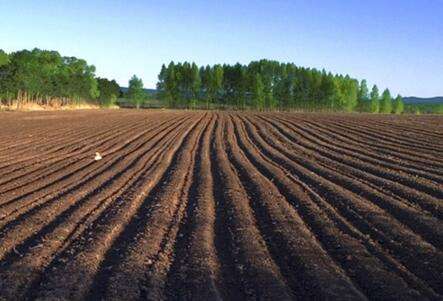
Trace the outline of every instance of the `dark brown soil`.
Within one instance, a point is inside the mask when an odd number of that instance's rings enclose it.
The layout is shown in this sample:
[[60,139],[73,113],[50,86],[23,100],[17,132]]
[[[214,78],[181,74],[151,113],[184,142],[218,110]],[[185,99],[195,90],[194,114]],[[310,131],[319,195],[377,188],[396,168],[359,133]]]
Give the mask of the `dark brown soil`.
[[[152,111],[91,111],[69,112],[0,113],[0,300],[40,299],[45,300],[140,300],[231,300],[356,299],[435,300],[443,298],[443,119],[437,116],[375,116],[371,115]],[[94,160],[95,152],[101,153],[102,160]]]

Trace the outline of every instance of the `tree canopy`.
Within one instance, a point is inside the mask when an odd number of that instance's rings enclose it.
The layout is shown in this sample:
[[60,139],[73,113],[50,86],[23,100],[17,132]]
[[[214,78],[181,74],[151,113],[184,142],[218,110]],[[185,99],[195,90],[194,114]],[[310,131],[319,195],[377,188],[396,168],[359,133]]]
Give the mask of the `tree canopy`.
[[370,111],[373,113],[378,113],[380,109],[380,99],[378,87],[375,85],[374,85],[371,91],[370,96]]
[[9,63],[9,58],[8,54],[4,52],[4,51],[0,49],[0,67]]
[[142,104],[146,97],[143,87],[143,83],[142,80],[135,75],[133,75],[131,79],[129,81],[128,93],[128,97],[133,104],[135,105],[137,109],[140,108],[141,104]]
[[109,80],[105,78],[97,78],[99,92],[100,96],[99,95],[100,104],[103,106],[108,107],[114,105],[120,93],[120,87],[115,80]]
[[398,114],[402,114],[404,110],[404,103],[402,97],[399,95],[397,95],[397,96],[393,102],[393,113]]
[[[52,101],[58,101],[62,104],[90,101],[94,102],[99,98],[101,89],[104,93],[103,99],[110,99],[110,95],[103,85],[100,88],[99,83],[95,76],[95,67],[88,64],[85,60],[74,57],[61,56],[57,51],[51,51],[36,49],[30,50],[23,50],[7,54],[0,50],[0,101],[5,101],[9,104],[16,100],[18,105],[24,102],[34,102],[40,104],[47,104]],[[118,86],[115,81],[110,85],[112,85],[113,94]]]
[[[344,111],[348,112],[357,111],[379,113],[402,113],[405,108],[400,96],[393,100],[387,88],[380,97],[378,87],[374,85],[370,93],[365,79],[360,81],[347,75],[333,74],[324,70],[301,67],[291,63],[281,63],[277,61],[263,59],[258,61],[253,61],[246,65],[240,64],[221,64],[202,66],[190,62],[176,63],[172,61],[167,65],[162,65],[158,78],[157,94],[165,106],[172,108],[213,108],[265,110]],[[120,93],[120,88],[116,81],[96,77],[94,66],[79,58],[62,56],[56,51],[41,50],[37,49],[18,51],[8,54],[0,49],[0,102],[10,104],[14,103],[33,102],[46,105],[52,101],[59,101],[63,104],[90,101],[106,106],[114,105]],[[134,75],[130,80],[126,96],[138,109],[147,98],[141,79]]]
[[392,98],[389,89],[385,89],[383,93],[382,92],[382,97],[380,103],[380,113],[388,114],[392,113]]
[[360,82],[347,75],[335,75],[322,70],[300,67],[290,63],[284,63],[268,60],[260,60],[244,65],[238,63],[234,65],[229,64],[197,67],[194,63],[179,63],[171,62],[167,65],[162,65],[157,86],[159,92],[158,94],[167,106],[174,108],[190,108],[198,105],[208,108],[220,108],[243,109],[272,110],[276,109],[285,110],[299,109],[306,110],[351,111],[363,108],[369,110],[370,102],[366,80]]

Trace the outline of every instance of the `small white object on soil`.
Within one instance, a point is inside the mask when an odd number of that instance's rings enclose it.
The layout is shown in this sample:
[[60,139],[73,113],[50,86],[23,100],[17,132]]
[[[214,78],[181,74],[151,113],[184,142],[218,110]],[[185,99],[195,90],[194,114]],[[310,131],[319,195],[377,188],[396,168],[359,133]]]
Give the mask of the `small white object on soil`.
[[98,161],[102,159],[102,155],[101,157],[100,153],[96,152],[94,160],[95,158],[95,161]]

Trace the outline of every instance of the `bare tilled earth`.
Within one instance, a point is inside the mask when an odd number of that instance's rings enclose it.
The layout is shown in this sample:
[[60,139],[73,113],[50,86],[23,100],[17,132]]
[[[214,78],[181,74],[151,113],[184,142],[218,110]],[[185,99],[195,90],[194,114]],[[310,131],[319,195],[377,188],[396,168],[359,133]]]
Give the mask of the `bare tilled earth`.
[[[130,111],[115,111],[0,113],[0,300],[40,299],[45,300],[76,300],[191,299],[195,300],[386,299],[411,300],[442,299],[443,292],[443,118],[428,116],[386,116],[268,113],[230,113]],[[100,152],[101,160],[94,160],[95,152]]]

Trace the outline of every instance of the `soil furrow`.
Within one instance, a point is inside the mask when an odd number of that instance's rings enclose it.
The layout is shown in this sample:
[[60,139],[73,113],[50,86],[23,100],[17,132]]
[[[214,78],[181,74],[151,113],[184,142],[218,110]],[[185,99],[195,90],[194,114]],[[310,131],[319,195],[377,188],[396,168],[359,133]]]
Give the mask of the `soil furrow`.
[[241,283],[246,299],[255,299],[259,298],[277,300],[285,300],[293,298],[291,290],[288,286],[277,265],[273,260],[265,241],[258,229],[246,192],[232,166],[224,148],[223,135],[226,120],[221,115],[217,124],[215,135],[215,180],[220,186],[221,195],[217,195],[217,205],[222,207],[226,215],[225,225],[227,228],[224,235],[229,235],[230,251],[235,263],[235,272]]
[[[290,170],[293,175],[299,178],[306,183],[321,195],[324,195],[326,199],[362,232],[371,236],[385,248],[391,249],[399,259],[403,263],[418,276],[428,282],[437,292],[441,293],[442,266],[437,263],[443,261],[443,254],[438,250],[421,239],[416,235],[388,216],[384,212],[365,201],[357,195],[347,190],[325,178],[320,171],[307,169],[305,163],[297,163],[297,159],[281,146],[276,144],[270,139],[270,135],[260,127],[258,134],[254,132],[248,123],[248,134],[253,136],[259,143],[266,155],[278,163],[283,165]],[[290,160],[287,156],[292,157]]]
[[[10,203],[15,199],[31,195],[39,190],[39,186],[46,188],[45,183],[54,184],[64,179],[71,174],[75,174],[79,171],[84,171],[89,165],[93,163],[93,153],[88,154],[83,154],[75,158],[73,163],[60,170],[56,170],[46,176],[43,181],[38,181],[38,186],[34,185],[30,185],[28,192],[25,188],[27,184],[17,187],[17,191],[13,189],[9,194],[15,197],[11,200],[6,200],[8,195],[4,193],[1,194],[2,203]],[[158,124],[154,124],[149,129],[132,129],[131,134],[133,135],[126,139],[119,139],[111,144],[100,150],[100,154],[106,159],[111,155],[118,154],[119,151],[130,145],[133,141],[140,140],[139,138],[146,134],[150,135],[154,131],[159,127],[169,122],[173,126],[175,122],[174,120],[169,120]],[[51,164],[50,169],[55,167]]]
[[436,160],[442,164],[443,160],[439,159],[439,155],[440,149],[432,147],[420,146],[417,145],[417,141],[411,140],[407,142],[403,142],[401,137],[395,137],[389,138],[383,135],[379,132],[373,133],[360,129],[358,124],[351,124],[337,123],[335,120],[332,124],[351,133],[354,133],[363,138],[369,143],[374,143],[379,145],[387,149],[401,151],[407,154],[414,156],[426,155],[427,157],[431,157]]
[[[240,179],[250,194],[251,205],[256,215],[260,230],[269,242],[269,247],[285,276],[290,279],[296,296],[302,298],[336,298],[353,300],[358,299],[364,299],[364,297],[344,273],[328,255],[319,244],[297,212],[280,193],[276,187],[253,166],[239,148],[235,137],[232,122],[228,127],[228,132],[225,138],[230,142],[226,147],[229,156],[239,175]],[[282,251],[286,256],[279,255]],[[297,232],[297,236],[292,235]]]
[[[0,300],[292,300],[296,299],[417,300],[439,300],[443,298],[443,157],[443,118],[439,116],[327,113],[137,110],[122,109],[60,112],[0,112]],[[96,160],[95,152],[102,154]]]
[[[166,275],[172,260],[171,256],[179,225],[186,207],[189,188],[191,184],[193,167],[196,148],[199,139],[207,121],[200,122],[181,147],[172,160],[170,165],[162,177],[146,198],[134,217],[114,243],[106,255],[96,276],[91,290],[93,294],[88,298],[97,299],[103,294],[106,299],[125,300],[134,300],[142,297],[154,300],[164,299],[164,289]],[[125,254],[122,261],[120,258],[121,254]],[[168,187],[176,188],[171,191]]]
[[211,137],[214,131],[215,118],[209,125],[200,142],[195,165],[193,182],[190,189],[188,210],[178,235],[179,239],[177,245],[172,266],[168,276],[167,285],[169,294],[168,299],[178,300],[182,299],[213,300],[232,299],[236,290],[226,284],[221,274],[221,260],[215,245],[215,225],[216,217],[214,193],[214,181],[212,177],[210,154]]
[[331,129],[324,130],[315,123],[309,123],[309,127],[303,124],[298,125],[285,118],[275,118],[275,120],[285,124],[287,126],[295,133],[299,134],[306,137],[306,139],[321,145],[326,145],[332,148],[332,149],[337,148],[344,152],[352,155],[356,155],[363,160],[366,160],[390,169],[398,169],[409,173],[415,176],[418,175],[440,183],[443,182],[443,173],[438,169],[432,167],[428,168],[429,162],[418,164],[405,162],[398,156],[398,152],[394,153],[385,152],[384,155],[378,155],[380,152],[380,148],[375,149],[377,152],[364,150],[367,146],[360,142],[355,143],[347,136],[339,135],[335,133],[331,133]]
[[151,190],[158,182],[170,164],[173,158],[190,133],[198,123],[197,119],[192,125],[188,125],[177,140],[163,151],[150,169],[143,176],[138,179],[134,185],[116,199],[117,206],[103,212],[97,221],[93,223],[84,231],[86,235],[77,239],[75,244],[73,244],[54,260],[43,276],[41,281],[35,290],[38,291],[32,296],[43,298],[61,298],[68,295],[71,300],[82,299],[86,297],[106,253],[128,224],[133,218]]
[[[43,225],[52,219],[57,218],[56,212],[71,207],[71,201],[74,205],[78,200],[82,200],[90,195],[93,195],[96,191],[104,189],[106,186],[110,186],[115,177],[119,177],[140,159],[141,156],[145,154],[149,155],[150,149],[159,152],[157,144],[162,139],[168,134],[175,134],[170,130],[166,129],[165,133],[152,140],[145,141],[134,149],[128,151],[129,155],[124,158],[117,157],[94,171],[98,177],[89,179],[88,178],[82,183],[77,183],[72,187],[60,194],[47,200],[28,211],[23,213],[17,212],[19,215],[3,226],[1,230],[2,254],[9,251],[15,245],[9,245],[19,243],[19,239],[28,233],[32,233],[36,229],[37,225]],[[41,216],[42,212],[48,212],[47,216],[43,218]],[[59,202],[63,196],[67,201]],[[83,188],[83,184],[87,185]],[[84,189],[79,191],[77,189]]]
[[[38,163],[26,166],[27,168],[23,171],[22,167],[19,168],[19,172],[14,173],[12,177],[4,177],[4,181],[0,184],[1,190],[0,194],[4,194],[14,189],[21,188],[26,185],[30,185],[38,181],[42,178],[50,176],[54,173],[63,169],[67,168],[73,164],[84,158],[93,156],[95,151],[103,155],[110,149],[117,147],[122,144],[121,139],[132,133],[136,132],[135,138],[148,130],[143,131],[142,126],[146,128],[146,124],[138,127],[129,127],[123,131],[118,131],[111,136],[104,138],[100,137],[97,141],[68,154],[54,154],[51,158],[47,158],[44,160],[39,159]],[[29,168],[33,166],[32,170]]]
[[[84,168],[78,173],[72,175],[82,175],[82,180],[73,183],[68,176],[64,175],[62,179],[65,183],[60,183],[56,186],[48,185],[49,189],[53,189],[54,193],[50,191],[48,192],[44,190],[38,192],[41,194],[37,195],[34,193],[29,194],[25,199],[23,195],[14,199],[14,201],[20,201],[21,205],[20,206],[16,206],[14,210],[7,213],[6,212],[7,207],[2,206],[3,216],[0,224],[3,224],[12,218],[12,214],[20,214],[22,210],[29,210],[37,206],[41,206],[46,203],[46,199],[55,200],[73,191],[82,185],[99,175],[104,171],[112,169],[117,164],[125,164],[120,162],[125,158],[125,155],[143,148],[146,143],[154,144],[160,136],[155,136],[163,130],[151,132],[145,139],[139,139],[134,142],[119,146],[124,151],[111,156],[107,156],[98,163],[90,160]],[[165,128],[169,131],[164,132],[167,133],[173,130],[175,126],[172,124]],[[155,138],[151,142],[149,137]],[[13,209],[14,202],[10,202]],[[118,150],[114,150],[112,153],[116,152]]]
[[[311,146],[305,142],[298,139],[296,144],[285,135],[283,140],[279,139],[276,140],[287,146],[288,149],[293,150],[308,158],[315,158],[315,163],[332,173],[342,186],[356,192],[360,195],[370,200],[379,207],[389,211],[394,216],[439,245],[443,242],[443,230],[438,219],[434,218],[427,213],[422,211],[420,207],[416,209],[410,205],[421,206],[426,211],[427,209],[439,218],[443,218],[443,209],[440,205],[437,199],[430,197],[425,197],[414,190],[389,180],[382,179],[355,168],[351,165],[343,164],[337,160],[332,160],[328,158],[328,153],[315,146]],[[389,190],[394,191],[395,195],[391,196],[378,187],[385,187]],[[402,196],[403,199],[394,198],[398,195]],[[280,133],[273,131],[278,138]],[[416,198],[411,199],[411,196],[416,196]],[[341,176],[336,176],[338,172]]]
[[[375,175],[379,177],[398,182],[413,189],[419,190],[430,195],[443,200],[443,193],[439,185],[433,182],[422,180],[415,177],[412,179],[405,175],[399,171],[394,172],[389,169],[384,170],[383,168],[362,160],[357,160],[356,154],[352,153],[344,159],[343,156],[344,150],[340,152],[336,152],[328,145],[329,151],[323,151],[318,148],[313,148],[318,152],[322,152],[322,155],[349,165],[355,166],[364,171]],[[295,145],[302,143],[301,139],[294,138],[293,134],[288,130],[283,128],[283,126],[275,123],[272,123],[274,127],[278,132],[279,134],[292,141]]]
[[[132,161],[125,164],[126,169],[112,177],[112,181],[102,185],[88,195],[86,195],[58,215],[57,219],[48,224],[39,232],[30,237],[23,243],[12,251],[4,261],[6,265],[10,262],[6,275],[3,275],[3,283],[8,284],[6,291],[13,290],[14,285],[20,284],[22,288],[31,286],[33,283],[38,282],[39,272],[45,268],[49,263],[51,259],[62,251],[78,237],[107,207],[111,207],[115,204],[115,200],[134,184],[137,180],[152,164],[152,159],[160,155],[164,149],[160,148],[155,152],[151,153],[147,151],[139,152],[139,156]],[[174,140],[175,135],[164,141],[164,147],[168,147]],[[26,254],[25,258],[20,258],[16,253]],[[18,274],[17,271],[23,271]]]
[[[408,299],[414,296],[415,292],[406,288],[405,281],[414,288],[421,291],[423,295],[435,297],[434,293],[418,279],[409,273],[372,241],[362,234],[351,225],[324,200],[304,183],[294,177],[281,165],[275,163],[260,152],[254,142],[249,139],[243,124],[236,122],[236,134],[239,146],[251,162],[255,165],[258,170],[270,180],[296,209],[315,234],[317,238],[331,255],[341,264],[346,271],[359,285],[370,298],[379,297],[384,295],[397,296],[402,299]],[[396,277],[395,273],[401,275]]]

